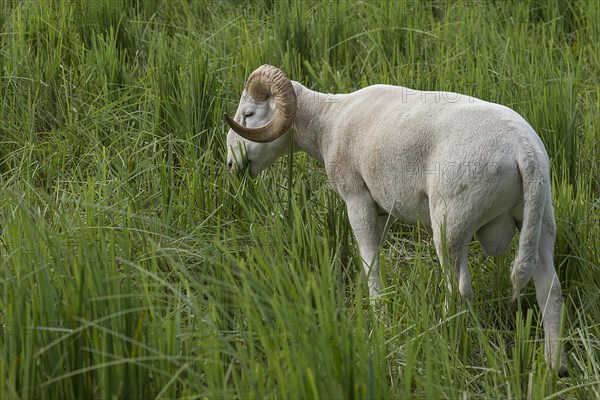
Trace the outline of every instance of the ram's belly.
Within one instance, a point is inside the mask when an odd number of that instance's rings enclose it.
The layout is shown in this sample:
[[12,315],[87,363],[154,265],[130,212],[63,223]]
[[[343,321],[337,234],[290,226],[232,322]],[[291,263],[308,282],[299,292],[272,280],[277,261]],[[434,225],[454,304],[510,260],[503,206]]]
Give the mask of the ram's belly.
[[397,175],[393,177],[387,177],[387,181],[384,179],[375,180],[367,184],[374,200],[382,210],[403,222],[414,224],[421,224],[427,227],[431,226],[428,196],[421,184],[406,176]]

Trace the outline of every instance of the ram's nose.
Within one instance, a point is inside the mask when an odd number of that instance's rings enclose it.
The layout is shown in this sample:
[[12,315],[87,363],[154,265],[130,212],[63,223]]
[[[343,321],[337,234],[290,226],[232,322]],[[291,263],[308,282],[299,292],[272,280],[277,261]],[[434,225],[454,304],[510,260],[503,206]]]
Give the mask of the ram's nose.
[[245,166],[244,164],[239,162],[240,161],[236,161],[234,157],[232,157],[227,159],[227,167],[230,172],[234,174],[240,173],[244,170]]

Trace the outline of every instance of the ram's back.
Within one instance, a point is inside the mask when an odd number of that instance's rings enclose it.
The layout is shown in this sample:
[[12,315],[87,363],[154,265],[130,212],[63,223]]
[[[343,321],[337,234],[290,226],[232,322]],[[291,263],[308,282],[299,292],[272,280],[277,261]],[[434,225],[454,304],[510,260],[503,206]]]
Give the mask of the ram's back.
[[529,124],[516,112],[506,107],[467,96],[449,92],[424,92],[396,86],[376,85],[340,97],[335,105],[337,109],[332,115],[330,127],[334,133],[331,140],[335,141],[325,162],[333,187],[340,192],[347,192],[363,185],[367,186],[374,199],[382,209],[407,222],[421,221],[429,225],[429,198],[433,195],[445,196],[450,201],[460,198],[460,193],[468,188],[476,194],[478,186],[493,194],[499,186],[511,202],[518,202],[521,188],[515,156],[517,146],[523,141],[542,146],[541,142]]

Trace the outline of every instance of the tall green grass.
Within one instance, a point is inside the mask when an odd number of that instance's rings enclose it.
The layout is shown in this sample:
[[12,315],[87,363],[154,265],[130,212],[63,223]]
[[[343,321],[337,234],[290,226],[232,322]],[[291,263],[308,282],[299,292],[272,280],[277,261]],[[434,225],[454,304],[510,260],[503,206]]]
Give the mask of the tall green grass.
[[[154,1],[13,1],[0,1],[0,398],[474,398],[594,398],[600,396],[600,176],[599,169],[600,7],[597,1],[504,2],[470,1],[260,2]],[[554,260],[565,291],[564,336],[570,366],[570,377],[558,378],[545,365],[540,315],[532,289],[525,292],[521,310],[510,299],[509,267],[513,254],[486,259],[475,243],[470,251],[475,301],[469,306],[446,300],[444,278],[429,237],[413,227],[395,225],[382,252],[387,296],[380,311],[371,309],[355,245],[341,201],[329,190],[323,170],[304,154],[287,157],[256,180],[229,175],[224,164],[226,130],[220,115],[234,111],[247,74],[262,63],[272,63],[313,89],[342,93],[378,82],[423,89],[456,91],[508,105],[528,119],[543,139],[550,154],[558,233]]]

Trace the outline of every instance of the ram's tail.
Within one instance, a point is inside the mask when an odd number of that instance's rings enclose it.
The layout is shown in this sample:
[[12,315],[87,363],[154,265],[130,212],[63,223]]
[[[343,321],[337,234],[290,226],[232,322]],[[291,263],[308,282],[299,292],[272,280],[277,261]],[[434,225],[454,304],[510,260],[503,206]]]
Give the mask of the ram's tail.
[[521,289],[525,287],[529,281],[538,262],[539,252],[538,250],[542,225],[542,220],[547,197],[550,190],[550,179],[548,158],[540,147],[524,138],[521,142],[517,160],[519,173],[522,181],[524,206],[522,224],[517,255],[513,265],[511,277],[513,285],[513,299],[517,298]]

